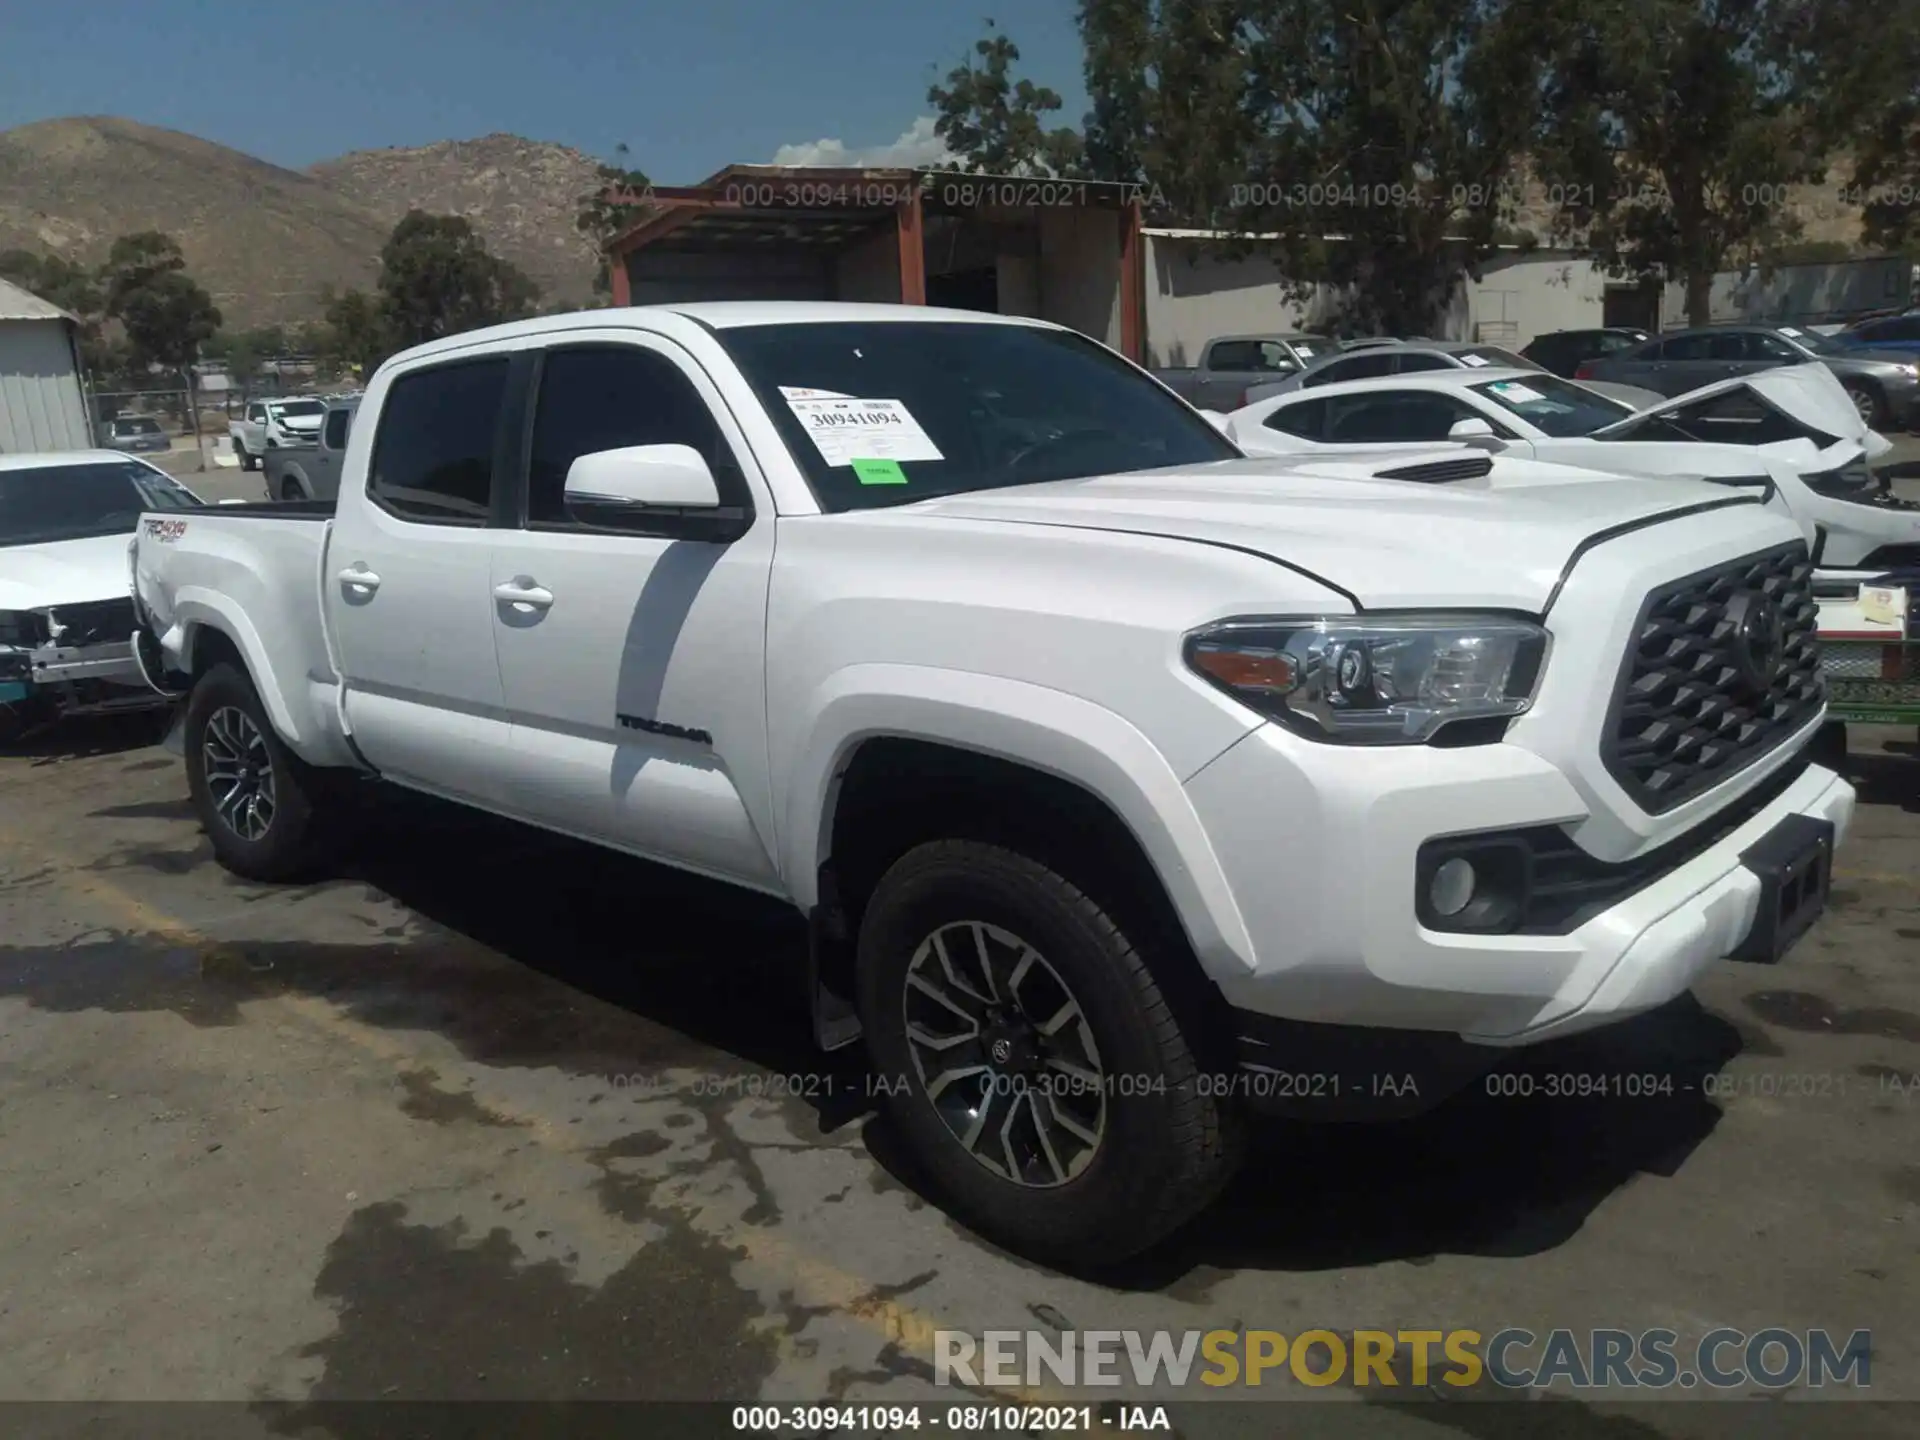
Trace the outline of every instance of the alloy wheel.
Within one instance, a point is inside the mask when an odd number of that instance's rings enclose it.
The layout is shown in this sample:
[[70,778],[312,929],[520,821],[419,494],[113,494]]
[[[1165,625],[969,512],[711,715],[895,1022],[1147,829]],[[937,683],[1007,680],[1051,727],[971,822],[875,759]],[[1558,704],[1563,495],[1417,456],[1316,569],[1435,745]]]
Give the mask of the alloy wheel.
[[1108,1083],[1087,1017],[1069,985],[1032,945],[1003,928],[975,920],[943,925],[919,944],[907,968],[902,1004],[909,1050],[923,1091],[949,1132],[976,1161],[1009,1181],[1033,1188],[1053,1188],[1083,1173],[1105,1135]]
[[276,808],[273,763],[261,730],[246,712],[232,705],[217,709],[207,722],[202,748],[205,782],[216,813],[223,824],[242,840],[258,843],[270,830]]

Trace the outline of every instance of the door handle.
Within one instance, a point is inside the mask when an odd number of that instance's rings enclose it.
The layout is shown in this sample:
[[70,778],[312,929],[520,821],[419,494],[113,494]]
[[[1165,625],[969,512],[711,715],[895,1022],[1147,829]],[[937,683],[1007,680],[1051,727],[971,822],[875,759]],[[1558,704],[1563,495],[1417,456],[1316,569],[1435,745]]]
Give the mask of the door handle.
[[376,573],[357,563],[353,566],[339,572],[337,578],[343,586],[361,589],[370,592],[377,591],[381,581]]
[[525,577],[517,578],[494,586],[492,593],[496,600],[505,603],[543,609],[551,606],[554,601],[554,594]]

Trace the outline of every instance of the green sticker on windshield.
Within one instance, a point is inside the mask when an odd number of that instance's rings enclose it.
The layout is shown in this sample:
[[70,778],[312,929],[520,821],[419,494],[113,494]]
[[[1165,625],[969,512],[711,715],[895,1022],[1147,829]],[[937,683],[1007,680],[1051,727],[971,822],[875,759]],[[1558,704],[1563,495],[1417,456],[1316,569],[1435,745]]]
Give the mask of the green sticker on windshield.
[[909,480],[897,461],[890,459],[854,459],[850,463],[860,484],[869,485],[908,484]]

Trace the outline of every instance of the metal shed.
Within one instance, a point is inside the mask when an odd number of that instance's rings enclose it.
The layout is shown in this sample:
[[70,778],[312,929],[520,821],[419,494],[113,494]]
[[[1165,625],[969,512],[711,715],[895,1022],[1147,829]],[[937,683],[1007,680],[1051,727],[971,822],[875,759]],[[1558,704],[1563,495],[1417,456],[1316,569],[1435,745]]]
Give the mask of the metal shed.
[[0,454],[85,449],[92,445],[81,381],[77,346],[77,317],[0,278]]
[[1142,187],[1115,183],[978,175],[911,169],[840,169],[735,165],[692,187],[651,187],[635,198],[636,222],[610,245],[611,289],[616,305],[731,299],[856,300],[938,305],[1031,316],[1070,326],[1138,361],[1144,351],[1144,263],[1142,241]]

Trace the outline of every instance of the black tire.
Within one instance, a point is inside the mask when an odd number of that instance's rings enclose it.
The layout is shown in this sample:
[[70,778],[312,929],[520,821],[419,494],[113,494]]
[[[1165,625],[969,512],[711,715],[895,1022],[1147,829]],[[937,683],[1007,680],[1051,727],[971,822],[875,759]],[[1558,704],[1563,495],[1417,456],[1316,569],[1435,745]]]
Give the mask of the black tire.
[[[229,663],[214,664],[197,682],[187,702],[184,732],[185,761],[192,803],[220,864],[238,876],[256,881],[277,882],[301,878],[313,866],[321,850],[322,829],[314,802],[322,790],[321,774],[299,760],[281,743],[247,674]],[[272,782],[272,812],[261,834],[249,838],[220,812],[209,784],[207,754],[209,726],[216,716],[230,710],[240,711],[255,728]]]
[[[858,942],[859,1005],[878,1087],[898,1132],[957,1218],[987,1238],[1022,1256],[1076,1268],[1107,1266],[1155,1245],[1210,1203],[1231,1177],[1241,1155],[1239,1119],[1214,1087],[1138,944],[1100,904],[1061,874],[1016,851],[976,841],[948,840],[919,845],[883,875],[864,911]],[[1079,1173],[1043,1188],[1018,1183],[970,1154],[928,1097],[907,1038],[908,973],[914,954],[940,927],[971,921],[996,926],[1027,942],[1066,985],[1085,1016],[1107,1081],[1104,1129]]]
[[236,438],[234,442],[234,448],[243,472],[252,472],[256,467],[258,462],[249,452],[243,442]]
[[278,498],[286,502],[297,502],[307,498],[304,488],[298,481],[291,477],[287,477],[283,481],[281,489],[282,493]]
[[1877,431],[1884,429],[1888,418],[1885,398],[1875,387],[1860,381],[1846,381],[1842,386],[1869,427]]

